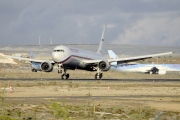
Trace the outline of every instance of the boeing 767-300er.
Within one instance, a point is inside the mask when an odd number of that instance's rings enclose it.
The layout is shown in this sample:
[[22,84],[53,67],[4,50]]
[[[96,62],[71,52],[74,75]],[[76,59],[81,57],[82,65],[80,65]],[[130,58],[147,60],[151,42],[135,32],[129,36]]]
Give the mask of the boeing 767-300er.
[[95,75],[95,79],[101,79],[103,75],[102,72],[103,71],[108,71],[110,68],[111,67],[110,63],[112,62],[125,63],[140,60],[148,59],[154,57],[171,54],[173,53],[171,52],[156,54],[141,56],[125,58],[119,59],[121,58],[113,59],[107,59],[103,56],[101,52],[102,50],[107,25],[105,25],[97,52],[93,52],[85,50],[77,49],[79,48],[74,48],[62,45],[55,47],[52,53],[52,61],[44,60],[40,60],[29,58],[16,57],[12,56],[6,56],[15,59],[26,60],[31,62],[32,66],[32,71],[38,71],[51,72],[53,69],[53,67],[56,63],[58,66],[58,73],[59,73],[63,74],[61,76],[62,79],[67,79],[69,78],[69,74],[67,72],[68,68],[69,69],[73,70],[78,69],[90,71],[94,71],[98,72]]

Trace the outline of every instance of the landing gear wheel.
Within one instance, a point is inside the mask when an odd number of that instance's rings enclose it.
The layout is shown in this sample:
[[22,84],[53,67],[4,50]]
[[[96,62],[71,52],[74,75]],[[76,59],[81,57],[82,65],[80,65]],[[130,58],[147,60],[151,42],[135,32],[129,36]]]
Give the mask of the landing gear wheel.
[[95,74],[95,79],[97,79],[98,73]]
[[38,71],[34,69],[30,70],[33,72],[37,72]]
[[70,78],[69,77],[69,74],[66,74],[66,79]]
[[103,75],[102,73],[96,73],[95,75],[95,79],[101,79]]
[[99,78],[100,79],[104,76],[102,75],[104,74],[100,73]]
[[65,74],[62,74],[61,77],[61,79],[64,79]]
[[69,78],[69,74],[64,74],[60,77],[63,79],[68,79]]

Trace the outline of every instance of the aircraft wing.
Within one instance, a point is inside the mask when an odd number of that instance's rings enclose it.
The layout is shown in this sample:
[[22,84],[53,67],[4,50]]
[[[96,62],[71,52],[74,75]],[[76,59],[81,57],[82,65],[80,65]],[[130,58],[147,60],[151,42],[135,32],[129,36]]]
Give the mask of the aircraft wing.
[[5,57],[11,58],[14,59],[27,61],[34,62],[39,62],[40,63],[49,61],[51,63],[56,63],[54,61],[50,60],[42,60],[29,58],[18,57],[14,56],[5,55]]
[[155,54],[140,56],[132,57],[124,58],[120,58],[108,59],[108,62],[111,62],[109,63],[114,62],[118,62],[118,64],[123,63],[132,62],[141,60],[150,59],[150,58],[162,56],[167,55],[173,54],[173,52],[168,52],[164,53]]

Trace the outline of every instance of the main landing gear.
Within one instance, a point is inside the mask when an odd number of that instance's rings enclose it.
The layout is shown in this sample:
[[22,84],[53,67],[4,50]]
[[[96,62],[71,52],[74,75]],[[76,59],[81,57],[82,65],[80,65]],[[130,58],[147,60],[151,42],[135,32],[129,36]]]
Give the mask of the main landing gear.
[[67,70],[66,67],[65,67],[60,64],[58,66],[58,73],[62,73],[61,78],[62,79],[68,79],[70,75],[67,73],[66,74]]
[[69,74],[62,74],[61,77],[61,79],[68,79],[69,78]]
[[95,79],[101,79],[103,75],[102,73],[96,73],[95,75]]
[[38,71],[34,69],[30,70],[33,72],[37,72]]
[[[61,65],[63,64],[58,64],[58,73],[59,73],[63,74],[61,75],[61,79],[67,79],[71,76],[67,73],[66,74],[67,70],[66,66]],[[101,71],[98,67],[97,69],[97,73],[95,75],[95,79],[101,79],[103,77],[103,73],[101,73]]]
[[100,79],[104,76],[103,75],[98,67],[97,72],[95,75],[95,79]]

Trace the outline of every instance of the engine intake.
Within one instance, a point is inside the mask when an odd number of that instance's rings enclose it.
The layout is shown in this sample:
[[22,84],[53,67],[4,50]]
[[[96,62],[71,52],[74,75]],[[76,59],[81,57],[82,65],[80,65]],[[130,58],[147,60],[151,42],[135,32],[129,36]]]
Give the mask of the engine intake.
[[102,71],[103,70],[106,68],[106,63],[103,61],[99,63],[99,67]]
[[107,63],[103,61],[102,60],[99,64],[99,68],[103,71],[108,71],[110,69],[110,65]]
[[41,70],[47,72],[51,72],[53,69],[53,65],[49,62],[45,62],[41,63]]

